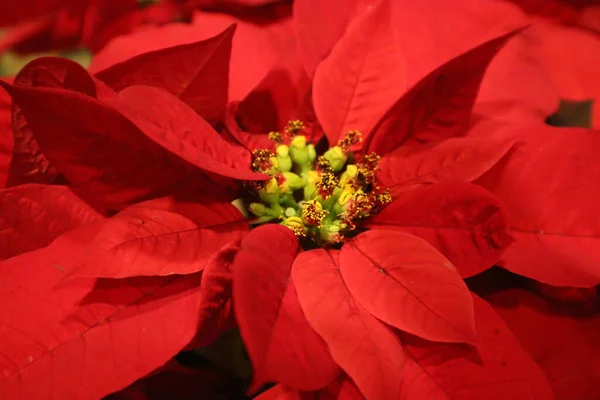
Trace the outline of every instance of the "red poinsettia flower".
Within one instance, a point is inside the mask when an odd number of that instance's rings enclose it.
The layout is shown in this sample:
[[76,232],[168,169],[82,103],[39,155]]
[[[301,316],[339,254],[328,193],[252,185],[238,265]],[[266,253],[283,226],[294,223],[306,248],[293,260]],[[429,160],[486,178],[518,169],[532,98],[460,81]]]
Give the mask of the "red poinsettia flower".
[[[407,58],[395,38],[393,1],[384,1],[364,7],[319,53],[286,53],[247,96],[228,107],[228,66],[233,63],[235,28],[231,26],[214,37],[137,55],[91,74],[76,64],[56,57],[31,62],[5,89],[12,96],[15,145],[9,177],[15,186],[0,192],[5,221],[0,274],[2,342],[8,344],[1,360],[0,394],[8,398],[41,398],[50,393],[67,398],[97,398],[119,390],[155,370],[184,348],[208,345],[223,331],[238,324],[254,369],[252,392],[269,382],[280,384],[260,396],[268,399],[304,396],[361,399],[419,399],[425,397],[552,399],[547,376],[523,349],[504,322],[485,301],[470,292],[463,280],[493,266],[511,247],[511,235],[521,233],[500,199],[472,181],[477,181],[509,200],[509,213],[524,205],[510,201],[511,176],[501,172],[520,162],[529,145],[524,136],[501,130],[493,120],[494,136],[470,131],[471,115],[486,68],[505,43],[522,33],[514,29],[436,64],[419,68],[417,57]],[[600,278],[584,259],[576,273],[586,274],[584,286]],[[242,198],[242,211],[254,214],[249,219],[230,203]]]

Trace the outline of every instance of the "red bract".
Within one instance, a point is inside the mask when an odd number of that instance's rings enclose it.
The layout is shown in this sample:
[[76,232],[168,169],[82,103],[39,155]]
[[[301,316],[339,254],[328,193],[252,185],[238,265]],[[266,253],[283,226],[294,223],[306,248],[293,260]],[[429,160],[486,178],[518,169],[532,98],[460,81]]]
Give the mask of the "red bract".
[[[571,130],[547,131],[534,124],[517,129],[508,120],[539,121],[552,98],[538,101],[529,85],[524,105],[515,97],[499,96],[504,106],[482,108],[480,88],[489,84],[496,57],[526,33],[516,23],[498,23],[493,33],[473,24],[436,51],[432,45],[451,31],[448,25],[433,35],[436,18],[483,16],[466,1],[416,3],[390,0],[338,3],[340,9],[320,42],[318,23],[306,23],[308,9],[322,7],[318,1],[296,0],[295,35],[289,19],[262,28],[227,16],[197,14],[195,24],[151,29],[115,40],[95,62],[95,75],[66,60],[48,58],[31,62],[13,84],[1,83],[14,101],[12,114],[17,148],[3,202],[19,194],[14,204],[37,201],[47,208],[45,216],[20,208],[0,249],[7,259],[0,263],[2,304],[0,342],[9,344],[0,380],[1,397],[41,399],[51,392],[62,398],[98,398],[120,390],[147,376],[183,349],[210,345],[225,330],[238,325],[253,368],[253,380],[246,389],[252,395],[268,382],[278,384],[259,396],[264,399],[479,399],[550,400],[554,396],[546,375],[529,355],[491,307],[470,292],[464,280],[499,264],[512,271],[553,284],[591,286],[600,282],[595,249],[594,182],[598,181],[592,150],[598,148],[593,132]],[[146,396],[151,376],[120,394]],[[483,123],[494,108],[505,122]],[[27,240],[14,239],[18,230],[28,233]],[[85,211],[80,215],[65,212],[75,206]],[[66,194],[59,202],[45,193]],[[17,186],[30,180],[47,184]]]

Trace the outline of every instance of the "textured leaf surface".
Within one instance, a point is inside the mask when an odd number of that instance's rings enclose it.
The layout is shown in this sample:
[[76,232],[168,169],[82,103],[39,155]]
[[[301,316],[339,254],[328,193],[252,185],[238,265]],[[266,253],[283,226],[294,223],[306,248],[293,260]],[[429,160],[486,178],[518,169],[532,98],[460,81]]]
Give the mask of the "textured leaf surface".
[[62,236],[48,247],[1,262],[0,315],[0,340],[4,343],[0,368],[3,372],[0,382],[0,397],[10,399],[47,399],[50,392],[57,398],[82,399],[96,399],[117,391],[162,365],[187,344],[196,332],[199,303],[199,275],[163,278],[141,278],[129,280],[74,280],[55,286],[64,275],[62,265],[70,263],[83,250],[83,246],[95,233],[99,226],[92,223]]
[[340,270],[344,281],[352,295],[373,315],[385,322],[402,330],[432,341],[476,343],[477,337],[474,322],[473,305],[469,291],[453,265],[441,254],[421,238],[403,232],[375,230],[360,234],[342,247],[340,261]]
[[187,211],[198,217],[193,220],[176,213],[159,209],[132,207],[127,209],[107,220],[96,236],[90,242],[81,256],[68,271],[69,277],[87,277],[120,278],[138,276],[159,276],[194,273],[203,269],[209,259],[224,246],[238,241],[245,235],[249,228],[244,216],[232,205],[228,203],[203,204],[189,205]]
[[480,339],[477,354],[473,348],[468,349],[457,346],[429,343],[413,337],[403,337],[407,356],[403,388],[399,399],[405,400],[422,399],[425,392],[430,400],[476,400],[480,399],[501,400],[505,399],[526,400],[552,400],[553,396],[546,377],[540,369],[519,344],[514,336],[502,320],[486,302],[474,295],[475,317]]
[[[596,167],[598,160],[595,150],[600,144],[600,137],[597,132],[572,128],[556,128],[541,126],[505,127],[512,133],[520,135],[520,143],[496,166],[476,182],[499,196],[508,207],[511,235],[516,239],[503,256],[502,266],[515,273],[557,286],[589,287],[600,283],[600,248],[598,240],[600,236],[600,213],[596,210],[600,193],[596,184],[600,179],[600,169]],[[501,135],[506,133],[501,128],[481,126],[482,129]]]
[[481,82],[489,64],[498,52],[518,31],[514,31],[484,43],[442,65],[428,75],[403,96],[391,107],[377,124],[368,138],[367,152],[375,151],[380,154],[390,153],[407,141],[425,143],[465,135],[473,107],[476,100]]
[[502,253],[512,241],[510,234],[505,207],[497,197],[475,185],[462,182],[443,182],[429,186],[425,186],[403,194],[375,216],[367,221],[367,227],[372,229],[399,230],[418,236],[426,240],[452,262],[457,269],[462,278],[473,276],[491,267],[499,260]]
[[215,37],[193,43],[176,46],[144,53],[110,67],[97,73],[96,76],[116,91],[120,91],[130,86],[137,85],[144,85],[158,87],[168,91],[182,100],[208,121],[215,122],[222,119],[227,101],[228,73],[231,49],[231,43],[235,29],[233,25]]
[[344,34],[349,23],[362,11],[366,10],[367,1],[363,0],[296,0],[293,5],[294,22],[298,37],[300,50],[304,66],[309,75],[313,76],[318,65],[329,53],[339,38]]
[[[25,183],[51,183],[55,181],[59,173],[40,148],[34,133],[28,123],[18,103],[12,103],[12,128],[15,144],[11,162],[8,185],[12,186]],[[18,85],[32,87],[46,87],[63,88],[79,92],[94,97],[96,96],[96,87],[93,80],[82,66],[68,59],[53,57],[43,57],[32,61],[25,66],[15,78],[14,83]]]
[[280,382],[297,390],[316,390],[325,386],[338,375],[339,369],[332,359],[325,343],[309,325],[300,306],[296,289],[290,277],[291,267],[298,250],[298,243],[292,232],[286,227],[275,225],[266,225],[255,229],[241,242],[241,249],[234,260],[233,279],[233,291],[234,307],[241,333],[249,353],[254,368],[253,389],[258,389],[262,383],[271,381]]
[[197,336],[194,340],[194,346],[197,347],[207,346],[214,342],[223,331],[235,325],[235,320],[232,308],[232,282],[233,278],[232,267],[234,259],[239,249],[236,243],[231,245],[227,245],[212,256],[208,261],[203,271],[200,287],[201,293],[201,303],[198,332]]
[[[201,117],[196,114],[192,109],[164,90],[147,86],[132,86],[119,93],[115,106],[121,113],[127,117],[150,139],[190,163],[204,170],[221,175],[238,179],[255,180],[263,180],[267,178],[262,174],[253,172],[250,168],[250,153],[243,148],[231,145],[221,138],[215,130]],[[140,98],[146,98],[146,102],[139,102]]]
[[327,342],[333,358],[352,379],[367,399],[397,399],[403,377],[404,356],[401,343],[394,333],[370,314],[352,295],[342,278],[339,267],[339,253],[319,249],[301,253],[297,258],[292,268],[292,276],[297,289],[300,303],[309,322],[319,335]]
[[343,373],[340,377],[323,389],[315,392],[299,392],[288,388],[279,384],[264,392],[255,399],[259,400],[364,400],[364,397],[346,376]]
[[596,398],[600,395],[600,386],[598,382],[596,365],[600,365],[594,357],[599,353],[594,353],[592,343],[596,342],[596,337],[586,337],[581,321],[594,320],[592,316],[586,315],[578,320],[551,305],[543,299],[525,290],[512,289],[495,293],[485,297],[507,324],[522,346],[544,371],[552,387],[556,400],[584,400]]
[[313,100],[316,113],[330,144],[334,144],[349,131],[358,130],[364,133],[370,132],[380,117],[398,98],[406,88],[404,59],[396,38],[390,14],[391,0],[383,0],[351,24],[346,33],[336,44],[329,55],[317,68],[313,84]]
[[4,91],[0,91],[0,188],[5,188],[8,180],[10,163],[13,155],[14,142],[11,123],[11,97]]
[[434,143],[411,146],[403,146],[384,156],[379,165],[381,171],[378,175],[381,186],[390,188],[392,195],[395,196],[412,187],[446,181],[473,181],[481,176],[490,169],[506,154],[517,140],[512,138],[463,137],[461,138],[454,138]]
[[8,258],[49,245],[52,241],[62,234],[83,225],[103,219],[100,214],[80,199],[68,188],[64,186],[50,186],[38,184],[28,184],[6,189],[0,191],[0,259]]
[[229,101],[242,100],[262,78],[276,61],[286,47],[291,35],[291,19],[285,18],[267,25],[257,25],[226,14],[202,12],[195,12],[191,24],[183,24],[173,23],[158,27],[149,27],[131,34],[118,37],[111,41],[99,54],[94,57],[90,70],[95,73],[106,69],[111,66],[141,54],[180,45],[193,43],[216,36],[235,23],[237,27],[232,43],[229,83]]
[[[3,85],[12,95],[15,102],[19,104],[44,153],[55,167],[78,189],[93,200],[109,208],[119,208],[143,197],[185,184],[189,190],[200,187],[204,184],[205,190],[212,190],[213,197],[223,196],[223,189],[219,190],[198,170],[151,140],[129,120],[115,109],[88,96],[59,89],[41,88],[29,88]],[[170,132],[184,134],[183,130]],[[185,137],[180,137],[180,145],[184,141]]]

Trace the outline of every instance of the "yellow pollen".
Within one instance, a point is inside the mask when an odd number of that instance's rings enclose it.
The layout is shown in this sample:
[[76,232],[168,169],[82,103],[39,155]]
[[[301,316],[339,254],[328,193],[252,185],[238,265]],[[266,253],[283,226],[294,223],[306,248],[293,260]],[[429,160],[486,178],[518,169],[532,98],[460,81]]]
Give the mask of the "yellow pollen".
[[268,139],[273,141],[277,143],[282,143],[284,138],[283,137],[280,132],[274,131],[275,132],[270,132],[268,135]]
[[321,224],[322,221],[328,213],[328,210],[323,210],[321,203],[318,202],[316,198],[308,201],[304,202],[302,209],[302,219],[307,225],[311,225],[319,227],[323,226]]
[[324,199],[328,199],[332,194],[335,188],[337,187],[338,181],[335,175],[331,172],[325,172],[321,173],[318,181],[315,186],[317,186],[319,195]]
[[349,131],[342,140],[339,140],[337,145],[343,149],[343,151],[347,153],[350,149],[352,145],[359,143],[362,141],[362,136],[361,132],[357,130],[352,130],[354,131]]
[[270,170],[273,166],[273,161],[275,158],[275,154],[267,149],[256,149],[252,151],[252,167],[254,171],[262,172],[266,172]]
[[323,172],[333,172],[333,169],[329,160],[328,160],[323,156],[319,156],[317,159],[316,168],[318,171]]
[[295,135],[299,133],[301,131],[305,129],[304,123],[302,121],[298,120],[292,120],[294,121],[289,121],[286,127],[285,128],[285,132],[291,135]]

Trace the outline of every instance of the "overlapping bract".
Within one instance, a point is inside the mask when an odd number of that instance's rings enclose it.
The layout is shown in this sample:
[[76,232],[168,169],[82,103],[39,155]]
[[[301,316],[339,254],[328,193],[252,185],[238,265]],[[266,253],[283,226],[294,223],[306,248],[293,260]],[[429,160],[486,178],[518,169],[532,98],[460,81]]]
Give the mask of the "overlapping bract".
[[[93,74],[67,60],[47,57],[30,63],[13,83],[1,83],[12,99],[14,149],[1,202],[0,319],[1,364],[0,397],[38,399],[50,392],[61,398],[93,399],[118,391],[157,369],[184,348],[210,345],[223,331],[238,325],[254,370],[252,393],[268,382],[278,384],[257,398],[272,399],[480,399],[548,400],[567,391],[524,332],[511,332],[499,316],[510,315],[495,296],[489,296],[499,315],[462,281],[498,264],[515,273],[554,285],[590,287],[600,283],[597,256],[598,225],[594,132],[543,127],[540,115],[552,99],[499,96],[498,121],[492,120],[495,82],[504,70],[493,65],[527,34],[513,19],[493,32],[449,36],[443,55],[427,47],[441,38],[397,21],[436,19],[430,13],[436,6],[467,19],[478,14],[469,1],[453,0],[454,8],[434,0],[419,5],[410,1],[344,2],[339,13],[318,1],[296,0],[293,17],[262,28],[230,17],[197,13],[198,24],[154,28],[114,42],[98,59]],[[379,183],[390,188],[394,200],[380,214],[358,226],[360,233],[336,249],[303,249],[288,228],[275,224],[252,228],[230,201],[244,196],[244,183],[268,178],[250,169],[251,151],[268,143],[268,129],[281,129],[285,118],[305,120],[309,139],[334,144],[349,129],[362,129],[366,141],[354,149],[357,159],[375,149],[381,156]],[[309,10],[320,7],[333,20],[321,40]],[[161,40],[132,50],[131,42]]]

